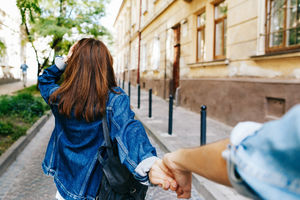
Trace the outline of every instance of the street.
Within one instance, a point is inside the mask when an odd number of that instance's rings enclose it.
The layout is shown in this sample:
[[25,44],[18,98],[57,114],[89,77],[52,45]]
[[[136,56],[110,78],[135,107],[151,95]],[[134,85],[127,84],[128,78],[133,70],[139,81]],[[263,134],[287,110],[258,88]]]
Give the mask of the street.
[[[50,137],[54,124],[54,120],[53,115],[44,126],[37,134],[35,137],[18,157],[17,159],[0,178],[0,200],[55,200],[55,196],[56,190],[55,186],[51,177],[46,176],[42,171],[41,167],[41,163],[45,152],[46,146]],[[169,200],[176,199],[176,194],[170,191],[165,191],[157,187],[150,187],[147,194],[146,199],[149,200]],[[164,153],[155,142],[151,139],[152,144],[157,148],[157,153],[160,158]],[[198,193],[193,189],[191,199],[196,200],[200,200]]]
[[[6,95],[11,94],[16,91],[20,90],[24,88],[23,83],[22,81],[17,81],[19,82],[10,83],[1,85],[0,90],[0,95]],[[36,80],[28,80],[26,86],[28,87],[34,84],[36,84]]]

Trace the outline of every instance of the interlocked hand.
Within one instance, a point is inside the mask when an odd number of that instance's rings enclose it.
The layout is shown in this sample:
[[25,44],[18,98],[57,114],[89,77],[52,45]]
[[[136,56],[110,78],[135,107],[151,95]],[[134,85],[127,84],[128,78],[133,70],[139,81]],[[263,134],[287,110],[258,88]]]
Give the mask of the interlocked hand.
[[157,185],[161,187],[165,190],[171,189],[172,191],[176,191],[177,187],[177,184],[173,177],[173,175],[170,171],[164,164],[161,159],[158,159],[154,164],[150,170],[149,173],[149,178],[151,183],[155,185]]
[[173,153],[166,153],[163,159],[163,163],[167,166],[169,170],[172,174],[172,176],[175,180],[177,182],[178,186],[176,190],[177,196],[177,198],[190,198],[191,196],[191,189],[192,177],[192,173],[183,169],[177,164],[172,160],[175,160],[171,158],[176,155]]

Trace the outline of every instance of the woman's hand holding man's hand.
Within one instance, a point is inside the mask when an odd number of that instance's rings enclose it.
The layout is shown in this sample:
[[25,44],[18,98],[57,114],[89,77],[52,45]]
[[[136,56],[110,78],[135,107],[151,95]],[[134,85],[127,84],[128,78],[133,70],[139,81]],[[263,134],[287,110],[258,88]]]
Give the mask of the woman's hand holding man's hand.
[[164,164],[172,174],[172,179],[173,177],[177,184],[178,185],[176,190],[177,196],[177,198],[184,198],[184,199],[192,197],[191,196],[191,188],[192,178],[192,174],[191,172],[186,170],[177,163],[175,162],[177,159],[178,155],[178,151],[176,151],[174,152],[165,154],[163,161]]
[[191,186],[192,176],[191,172],[188,172],[184,170],[178,165],[173,161],[173,156],[177,156],[173,154],[175,153],[169,153],[164,156],[163,160],[159,159],[155,162],[151,169],[149,173],[149,177],[150,181],[152,184],[157,185],[161,187],[165,190],[171,189],[172,191],[176,191],[178,199],[179,198],[190,198],[191,196]]
[[165,165],[161,159],[158,159],[153,165],[149,172],[149,178],[151,183],[155,185],[157,185],[161,187],[165,190],[171,189],[172,191],[176,191],[177,187],[177,184],[173,177],[173,175],[170,171]]

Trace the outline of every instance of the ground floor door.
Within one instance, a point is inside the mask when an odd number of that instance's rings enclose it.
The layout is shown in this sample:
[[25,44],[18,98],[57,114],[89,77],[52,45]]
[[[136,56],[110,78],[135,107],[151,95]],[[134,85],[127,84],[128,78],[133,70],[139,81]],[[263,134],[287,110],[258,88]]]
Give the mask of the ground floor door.
[[180,76],[180,70],[179,72],[180,66],[180,24],[177,25],[173,27],[174,35],[174,53],[173,70],[172,78],[171,91],[171,92],[174,97],[177,88],[179,87]]

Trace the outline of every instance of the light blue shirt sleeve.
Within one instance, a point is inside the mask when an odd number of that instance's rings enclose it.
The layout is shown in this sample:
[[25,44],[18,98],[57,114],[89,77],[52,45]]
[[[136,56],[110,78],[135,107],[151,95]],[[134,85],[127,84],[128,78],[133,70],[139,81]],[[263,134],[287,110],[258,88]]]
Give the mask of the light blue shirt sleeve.
[[280,119],[268,122],[262,125],[250,122],[239,124],[233,129],[231,136],[231,144],[227,150],[222,155],[227,159],[229,174],[229,178],[233,185],[240,193],[253,198],[279,200],[285,199],[290,200],[300,199],[300,111],[300,105],[294,107]]

